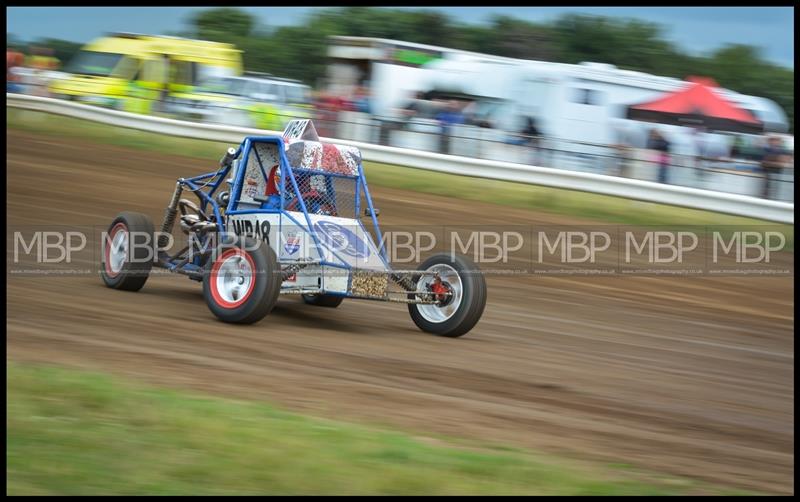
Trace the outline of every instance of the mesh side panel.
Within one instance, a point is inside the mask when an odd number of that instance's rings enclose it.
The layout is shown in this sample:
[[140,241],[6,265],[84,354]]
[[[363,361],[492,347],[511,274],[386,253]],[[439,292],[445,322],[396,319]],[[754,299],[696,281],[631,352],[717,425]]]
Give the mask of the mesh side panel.
[[376,274],[369,271],[359,270],[352,270],[351,281],[351,293],[358,296],[378,298],[383,298],[387,296],[387,291],[389,287],[389,279],[387,274],[383,273]]
[[353,295],[394,300],[408,299],[408,293],[418,290],[412,274],[403,274],[396,277],[401,278],[401,284],[390,278],[390,274],[370,270],[358,269],[352,269],[350,291]]
[[[310,214],[323,214],[347,218],[358,218],[359,216],[356,212],[356,194],[357,178],[342,178],[322,173],[294,170],[293,172],[303,200]],[[286,209],[292,211],[301,211],[296,191],[287,176],[284,181],[284,188],[286,196]]]

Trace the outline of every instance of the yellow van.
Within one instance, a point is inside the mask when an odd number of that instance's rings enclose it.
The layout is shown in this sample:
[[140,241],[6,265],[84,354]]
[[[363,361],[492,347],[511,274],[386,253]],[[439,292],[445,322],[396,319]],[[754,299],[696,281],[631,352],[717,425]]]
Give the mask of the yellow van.
[[166,99],[170,94],[193,92],[196,86],[213,77],[237,76],[243,73],[241,51],[229,44],[172,37],[131,34],[114,34],[95,40],[83,47],[64,70],[69,76],[51,82],[49,89],[53,96],[138,113],[151,113],[162,109]]

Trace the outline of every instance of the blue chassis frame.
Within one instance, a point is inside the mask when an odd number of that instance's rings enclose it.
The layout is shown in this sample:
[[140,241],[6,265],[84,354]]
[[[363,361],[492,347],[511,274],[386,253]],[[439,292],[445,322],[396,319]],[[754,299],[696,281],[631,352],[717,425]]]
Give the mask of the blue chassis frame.
[[[300,226],[300,224],[286,209],[285,190],[280,190],[280,208],[266,208],[237,210],[249,155],[254,151],[265,179],[267,174],[256,150],[252,148],[255,143],[271,143],[277,145],[281,175],[280,186],[284,187],[287,180],[291,183],[305,219],[308,231],[314,240],[317,249],[323,249],[311,223],[306,204],[301,195],[294,171],[356,180],[355,207],[355,215],[360,216],[360,189],[364,189],[364,194],[379,243],[377,247],[388,274],[392,271],[387,259],[383,239],[365,177],[362,162],[358,163],[358,174],[354,176],[345,175],[292,167],[286,157],[284,141],[281,136],[247,136],[237,150],[233,157],[240,160],[225,213],[226,217],[241,214],[281,214]],[[218,229],[225,231],[226,227],[219,205],[213,196],[225,180],[232,167],[232,162],[217,171],[188,178],[178,178],[178,183],[199,197],[201,202],[199,209],[207,215],[206,208],[211,205]],[[196,256],[190,264],[179,256],[166,258],[160,265],[172,271],[199,272],[203,264],[201,256]],[[322,260],[317,264],[348,270],[352,269],[339,255],[331,251],[343,263],[335,263]],[[354,218],[368,236],[368,232],[359,217]],[[347,293],[325,292],[327,294],[341,296],[351,296]],[[200,246],[205,247],[210,236],[204,236]],[[219,178],[212,184],[207,181]],[[208,192],[202,190],[210,186]],[[351,287],[348,280],[348,292]]]

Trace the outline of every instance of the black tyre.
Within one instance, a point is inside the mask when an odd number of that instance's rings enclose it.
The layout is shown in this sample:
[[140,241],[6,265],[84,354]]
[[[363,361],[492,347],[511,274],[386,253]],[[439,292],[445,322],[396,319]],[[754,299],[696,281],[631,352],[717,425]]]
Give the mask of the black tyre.
[[[428,258],[418,269],[424,271],[435,271],[439,273],[439,282],[431,275],[427,274],[420,277],[417,283],[417,291],[422,292],[429,298],[434,296],[442,302],[438,305],[424,304],[408,304],[411,317],[415,324],[423,331],[445,337],[459,337],[470,331],[478,322],[485,308],[487,296],[485,279],[478,266],[466,257],[458,256],[451,258],[450,254],[439,254]],[[409,295],[410,299],[417,295]]]
[[130,291],[138,291],[143,287],[149,276],[154,260],[154,230],[152,222],[149,217],[141,213],[129,212],[122,212],[112,222],[102,244],[101,276],[107,286],[116,289]]
[[258,322],[271,311],[277,301],[281,285],[281,271],[274,251],[262,241],[247,237],[238,237],[226,243],[220,244],[214,256],[206,262],[203,278],[203,294],[209,308],[215,316],[224,322],[246,324]]
[[331,295],[327,294],[318,294],[314,295],[304,294],[302,296],[304,303],[311,305],[331,308],[335,308],[339,306],[344,299],[344,296]]

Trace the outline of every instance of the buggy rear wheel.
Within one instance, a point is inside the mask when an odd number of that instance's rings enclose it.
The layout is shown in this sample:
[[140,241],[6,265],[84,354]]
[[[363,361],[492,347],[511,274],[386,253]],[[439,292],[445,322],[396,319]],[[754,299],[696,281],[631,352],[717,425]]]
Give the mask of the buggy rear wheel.
[[213,258],[206,263],[203,279],[203,294],[209,308],[220,320],[231,323],[248,324],[258,322],[270,312],[277,301],[281,284],[281,271],[274,251],[262,241],[247,237],[237,237],[231,241],[220,245]]
[[106,235],[103,240],[101,276],[105,284],[111,288],[129,291],[138,291],[143,287],[148,278],[153,265],[155,244],[153,224],[149,217],[141,213],[129,212],[122,212],[112,222]]
[[423,331],[445,337],[459,337],[470,331],[478,322],[484,310],[487,296],[485,279],[479,268],[468,258],[461,256],[452,257],[448,254],[439,254],[431,257],[420,266],[418,270],[437,273],[421,275],[417,283],[417,295],[409,295],[410,298],[418,297],[435,298],[439,300],[439,304],[409,304],[408,309],[414,323]]
[[303,301],[307,304],[317,306],[332,308],[338,307],[344,299],[344,296],[325,294],[302,294]]

